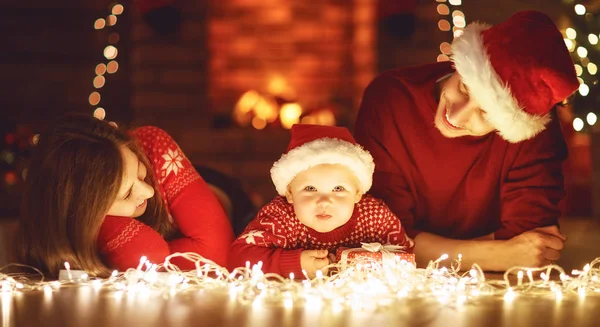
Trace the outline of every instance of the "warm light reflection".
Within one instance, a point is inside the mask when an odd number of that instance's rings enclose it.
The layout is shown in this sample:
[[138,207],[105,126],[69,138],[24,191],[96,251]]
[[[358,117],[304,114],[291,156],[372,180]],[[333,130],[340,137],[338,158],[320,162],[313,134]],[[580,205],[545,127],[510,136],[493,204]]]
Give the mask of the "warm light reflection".
[[438,4],[437,9],[438,14],[441,15],[447,15],[451,12],[450,11],[447,5],[443,4]]
[[94,117],[100,120],[104,120],[106,116],[106,112],[104,108],[99,107],[95,109],[93,113],[93,117]]
[[574,50],[575,46],[575,44],[571,39],[565,38],[564,40],[565,44],[570,52],[572,52]]
[[255,116],[252,120],[252,125],[255,129],[260,130],[264,129],[266,127],[267,123],[267,121],[257,116]]
[[453,17],[453,24],[457,27],[463,28],[466,26],[466,22],[464,16],[458,15],[457,15]]
[[595,125],[595,124],[597,121],[597,115],[595,113],[591,112],[589,112],[586,117],[586,119],[587,123],[591,126]]
[[113,6],[111,11],[113,15],[119,15],[123,13],[124,9],[123,5],[119,4],[117,4]]
[[442,42],[440,45],[440,51],[442,54],[449,55],[451,52],[451,47],[450,43],[446,42]]
[[105,64],[101,63],[96,66],[95,71],[96,75],[102,75],[106,73],[107,68]]
[[577,46],[577,53],[580,58],[586,58],[588,54],[588,50],[584,47],[583,46],[579,46],[578,48]]
[[302,113],[302,108],[299,104],[295,103],[289,103],[283,105],[280,110],[280,120],[283,128],[289,129],[295,124],[299,122],[300,117]]
[[104,50],[104,55],[107,59],[111,60],[117,57],[118,52],[117,48],[111,45],[108,45]]
[[[467,23],[464,13],[460,10],[453,10],[451,15],[452,19],[450,22],[445,19],[438,20],[438,28],[442,31],[451,31],[453,39],[462,36],[464,33],[464,28],[466,27]],[[436,58],[437,62],[448,61],[451,50],[446,46],[445,42],[440,45],[440,50],[441,54]],[[455,0],[453,1],[449,1],[450,5],[457,7],[463,3],[459,0]],[[441,6],[445,6],[444,10],[446,8],[450,12],[450,8],[444,4],[440,4],[437,6],[438,10],[438,14],[441,15],[444,11],[440,10]]]
[[100,101],[101,98],[100,93],[95,91],[96,92],[92,92],[89,97],[89,103],[92,105],[97,105]]
[[110,61],[107,65],[107,71],[109,74],[113,74],[114,73],[118,70],[119,66],[117,61]]
[[450,60],[448,56],[444,54],[440,54],[440,56],[439,54],[436,60],[438,62],[443,62],[448,61]]
[[98,30],[104,28],[106,24],[106,21],[102,18],[98,18],[94,23],[94,28]]
[[103,87],[105,83],[105,79],[104,76],[100,75],[98,76],[96,76],[93,81],[93,86],[98,89]]
[[580,118],[575,118],[573,121],[573,127],[575,131],[581,131],[583,129],[584,125],[584,123],[582,119]]
[[295,97],[295,93],[284,77],[279,75],[275,75],[270,78],[267,87],[267,92],[275,96],[280,96],[288,99]]
[[589,86],[584,83],[583,83],[579,85],[579,90],[578,88],[579,93],[583,96],[587,96],[589,93]]
[[450,24],[447,20],[443,19],[438,21],[438,28],[443,31],[449,31],[451,28]]
[[574,9],[577,15],[584,15],[586,12],[586,7],[584,5],[580,4],[576,4],[574,7]]
[[114,26],[117,22],[117,17],[114,15],[108,15],[106,19],[107,23],[105,23],[109,26]]
[[589,62],[586,67],[587,68],[590,75],[595,75],[597,73],[597,69],[598,69],[597,65],[591,62]]

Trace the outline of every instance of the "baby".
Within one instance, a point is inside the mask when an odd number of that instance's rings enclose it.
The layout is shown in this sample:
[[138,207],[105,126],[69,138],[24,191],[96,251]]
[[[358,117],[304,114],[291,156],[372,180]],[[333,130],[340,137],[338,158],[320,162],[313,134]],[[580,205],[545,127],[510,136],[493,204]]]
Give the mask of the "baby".
[[289,277],[290,273],[302,278],[304,270],[309,278],[313,278],[315,274],[333,261],[330,254],[340,247],[360,247],[362,242],[372,242],[404,246],[407,251],[412,251],[413,243],[406,235],[399,220],[382,201],[365,194],[371,188],[374,165],[372,156],[356,143],[347,128],[338,127],[298,124],[292,127],[291,140],[286,153],[271,167],[271,176],[279,196],[263,207],[241,235],[231,245],[228,257],[228,268],[244,267],[248,260],[252,265],[262,261],[262,271]]

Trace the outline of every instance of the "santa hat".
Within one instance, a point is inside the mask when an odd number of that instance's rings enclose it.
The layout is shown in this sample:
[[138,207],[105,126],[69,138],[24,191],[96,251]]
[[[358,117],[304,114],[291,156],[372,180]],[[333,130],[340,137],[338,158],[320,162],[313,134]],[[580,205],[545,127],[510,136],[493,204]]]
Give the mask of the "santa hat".
[[463,82],[470,89],[470,94],[487,113],[487,120],[497,129],[500,136],[510,142],[515,143],[529,139],[543,131],[550,120],[550,111],[554,105],[562,101],[578,89],[579,85],[572,60],[564,42],[563,37],[549,17],[542,13],[534,11],[525,11],[514,14],[507,21],[492,27],[479,23],[468,24],[462,35],[452,42],[452,58],[455,67]]
[[362,193],[366,193],[371,187],[374,170],[374,163],[371,154],[358,145],[348,130],[342,127],[301,124],[294,124],[291,130],[291,139],[286,152],[271,168],[271,177],[278,193],[282,196],[286,194],[288,186],[297,174],[309,168],[322,164],[342,164],[351,170],[357,178],[360,184]]

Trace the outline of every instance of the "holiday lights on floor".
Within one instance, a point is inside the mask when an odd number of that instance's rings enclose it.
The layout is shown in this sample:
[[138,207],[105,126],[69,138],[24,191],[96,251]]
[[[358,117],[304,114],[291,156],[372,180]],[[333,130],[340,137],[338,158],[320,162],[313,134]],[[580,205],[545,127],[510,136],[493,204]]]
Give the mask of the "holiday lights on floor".
[[[595,259],[581,270],[573,270],[569,276],[560,266],[550,265],[539,268],[513,267],[504,273],[504,280],[488,280],[482,270],[476,265],[465,272],[461,272],[461,256],[452,261],[447,269],[440,264],[449,259],[444,255],[423,269],[417,268],[412,264],[398,259],[384,264],[378,260],[354,262],[346,269],[327,275],[320,272],[312,279],[300,279],[292,274],[286,278],[275,274],[263,273],[261,263],[229,271],[195,253],[176,253],[167,258],[163,264],[152,264],[142,257],[137,268],[121,272],[114,271],[108,278],[91,277],[81,271],[73,271],[66,262],[59,281],[34,281],[24,275],[6,274],[0,272],[0,283],[3,296],[25,292],[39,291],[50,294],[63,286],[76,287],[89,287],[131,294],[148,295],[157,293],[169,296],[196,290],[214,290],[228,293],[231,299],[243,305],[261,306],[266,305],[282,306],[288,308],[298,306],[314,308],[328,308],[337,311],[347,308],[355,310],[369,310],[391,308],[394,304],[413,299],[429,299],[444,305],[456,306],[470,303],[486,297],[503,298],[507,302],[521,296],[540,296],[560,301],[566,296],[574,295],[583,298],[587,296],[600,295],[600,258]],[[177,256],[195,262],[197,268],[192,271],[183,272],[169,262]],[[559,273],[559,280],[550,279],[552,272]],[[331,264],[330,269],[340,269],[340,264]],[[516,281],[510,279],[509,275],[517,275]]]

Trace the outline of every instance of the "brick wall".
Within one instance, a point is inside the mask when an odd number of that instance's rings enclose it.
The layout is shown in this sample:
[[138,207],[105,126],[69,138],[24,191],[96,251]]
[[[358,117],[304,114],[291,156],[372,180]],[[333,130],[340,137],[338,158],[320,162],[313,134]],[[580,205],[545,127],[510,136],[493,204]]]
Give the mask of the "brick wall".
[[[261,131],[237,126],[230,121],[235,104],[245,91],[255,90],[265,94],[270,92],[269,85],[275,78],[284,83],[295,96],[291,98],[306,108],[313,108],[336,101],[343,104],[339,119],[346,124],[351,123],[363,89],[375,74],[374,31],[375,8],[373,0],[324,0],[316,2],[260,0],[201,1],[184,0],[176,2],[183,13],[180,33],[174,36],[158,37],[135,13],[133,18],[131,50],[132,106],[136,124],[155,124],[171,132],[193,163],[208,166],[240,179],[247,190],[256,194],[256,200],[260,205],[276,194],[270,179],[269,169],[285,150],[289,139],[289,131],[271,125]],[[219,129],[214,127],[216,121],[226,121]]]

